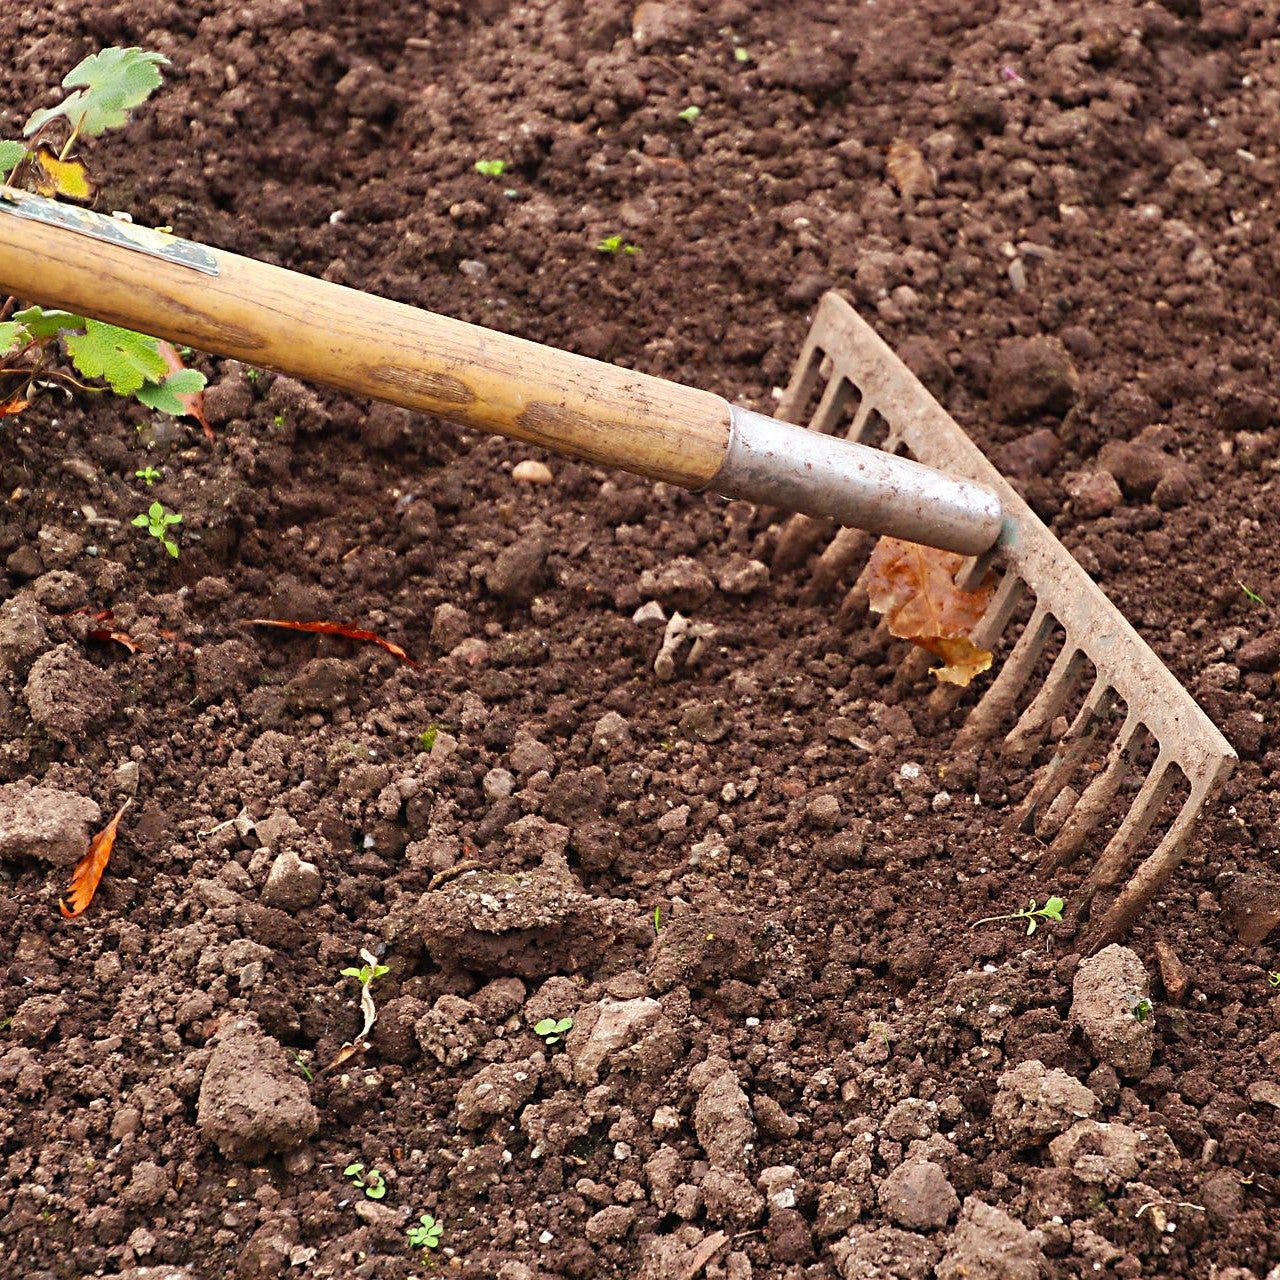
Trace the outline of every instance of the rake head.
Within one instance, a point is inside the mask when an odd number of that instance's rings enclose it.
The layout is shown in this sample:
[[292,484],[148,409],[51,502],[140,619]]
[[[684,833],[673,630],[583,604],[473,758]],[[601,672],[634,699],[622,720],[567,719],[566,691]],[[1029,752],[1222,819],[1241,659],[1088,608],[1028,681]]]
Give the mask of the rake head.
[[[1098,919],[1090,919],[1083,939],[1088,953],[1122,937],[1180,863],[1196,820],[1232,771],[1236,756],[1228,742],[1106,596],[896,355],[839,294],[829,292],[822,302],[779,408],[778,417],[906,456],[996,491],[1006,515],[1006,529],[993,551],[967,561],[956,578],[961,587],[974,587],[993,571],[999,579],[990,604],[972,638],[978,646],[1006,654],[998,672],[969,713],[954,742],[959,752],[1003,736],[1002,751],[1020,763],[1048,753],[1013,821],[1046,843],[1037,873],[1043,876],[1089,852],[1094,863],[1072,901],[1073,914],[1083,919],[1098,892],[1122,888]],[[823,546],[813,566],[812,591],[828,591],[869,554],[873,540],[862,532],[792,515],[779,532],[774,554],[775,568],[794,568]],[[866,611],[865,566],[839,611],[845,621]],[[950,713],[962,692],[944,684],[930,695],[931,709]]]

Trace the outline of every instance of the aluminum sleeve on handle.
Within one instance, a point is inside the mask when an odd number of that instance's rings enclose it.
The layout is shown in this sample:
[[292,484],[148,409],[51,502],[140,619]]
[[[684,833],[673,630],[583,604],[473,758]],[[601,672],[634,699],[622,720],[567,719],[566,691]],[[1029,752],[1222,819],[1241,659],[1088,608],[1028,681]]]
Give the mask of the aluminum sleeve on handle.
[[1002,533],[1003,515],[998,497],[989,489],[871,447],[830,436],[733,406],[729,447],[722,465],[706,488],[721,495],[835,520],[841,524],[967,555],[978,555],[990,549]]

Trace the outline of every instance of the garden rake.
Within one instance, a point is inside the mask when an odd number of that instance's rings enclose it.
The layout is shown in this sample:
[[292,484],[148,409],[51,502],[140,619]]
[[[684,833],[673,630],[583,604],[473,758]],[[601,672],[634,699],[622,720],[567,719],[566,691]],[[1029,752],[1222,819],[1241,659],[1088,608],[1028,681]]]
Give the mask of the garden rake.
[[[800,563],[839,528],[814,564],[814,585],[833,585],[870,551],[864,530],[959,553],[967,558],[957,578],[963,588],[998,574],[998,585],[972,640],[986,649],[1012,644],[1003,665],[960,729],[956,748],[974,747],[1004,732],[1002,750],[1024,761],[1051,739],[1053,751],[1017,812],[1020,826],[1049,840],[1042,873],[1074,860],[1107,822],[1117,823],[1073,903],[1079,910],[1121,883],[1178,791],[1186,796],[1148,854],[1084,937],[1092,951],[1123,934],[1180,862],[1197,817],[1230,772],[1235,756],[1225,739],[1107,598],[898,358],[837,293],[825,296],[776,419],[731,405],[719,396],[518,339],[17,190],[0,187],[0,288],[14,296],[386,401],[646,477],[792,512],[776,543],[775,566]],[[959,692],[941,686],[932,697],[935,709],[949,710]],[[865,570],[845,604],[846,615],[866,599]],[[1126,808],[1121,794],[1146,769]],[[1070,783],[1086,773],[1091,777],[1079,794]]]

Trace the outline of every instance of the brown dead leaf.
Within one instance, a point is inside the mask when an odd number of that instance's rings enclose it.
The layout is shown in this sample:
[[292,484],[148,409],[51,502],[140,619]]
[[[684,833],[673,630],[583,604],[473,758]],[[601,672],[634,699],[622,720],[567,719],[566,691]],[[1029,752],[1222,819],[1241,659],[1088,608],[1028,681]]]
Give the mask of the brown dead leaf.
[[945,665],[932,671],[939,681],[964,686],[991,667],[992,653],[975,646],[969,636],[987,609],[995,587],[992,575],[974,592],[961,591],[955,584],[955,575],[966,560],[959,554],[941,551],[885,536],[878,541],[868,564],[868,591],[870,607],[885,617],[891,635],[909,640],[942,658]]
[[73,919],[83,914],[95,895],[113,849],[120,821],[131,800],[126,800],[108,824],[92,840],[88,850],[75,867],[68,895],[71,907],[64,901],[59,902],[60,913],[67,919]]
[[262,619],[242,619],[240,626],[263,626],[322,634],[340,635],[346,638],[375,644],[410,666],[417,667],[418,663],[409,656],[403,647],[372,632],[347,625],[323,621],[301,621]]
[[127,633],[109,628],[94,628],[86,631],[86,637],[91,640],[102,642],[114,642],[121,645],[131,653],[139,653],[140,647]]
[[[183,405],[186,416],[190,417],[200,424],[205,438],[212,444],[215,440],[215,434],[204,413],[204,390],[189,394],[177,394],[178,401]],[[171,373],[179,372],[186,368],[179,353],[173,345],[163,340],[158,342],[158,349]]]
[[28,407],[29,401],[22,398],[15,398],[6,401],[0,402],[0,418],[16,414]]
[[890,143],[886,164],[886,171],[901,195],[910,198],[931,196],[935,189],[935,174],[917,146],[905,139],[899,138]]

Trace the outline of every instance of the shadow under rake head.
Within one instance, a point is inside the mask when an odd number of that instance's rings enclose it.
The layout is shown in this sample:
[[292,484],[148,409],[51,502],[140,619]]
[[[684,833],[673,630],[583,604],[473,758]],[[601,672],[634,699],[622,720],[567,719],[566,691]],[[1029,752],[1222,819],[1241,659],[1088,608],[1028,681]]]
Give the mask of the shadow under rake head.
[[[1044,875],[1081,856],[1136,769],[1147,766],[1130,804],[1072,901],[1073,915],[1082,918],[1097,893],[1125,883],[1104,914],[1088,923],[1083,944],[1088,954],[1122,937],[1179,864],[1197,818],[1229,775],[1237,758],[1229,743],[1108,598],[896,355],[839,293],[825,295],[779,408],[778,417],[895,452],[996,491],[1005,513],[1005,528],[994,550],[967,561],[956,580],[970,588],[994,572],[998,579],[992,600],[972,638],[978,646],[995,650],[1028,602],[1031,613],[1000,668],[956,735],[956,751],[974,748],[1003,734],[1003,752],[1028,760],[1079,693],[1091,667],[1094,674],[1077,711],[1014,817],[1019,827],[1048,841],[1037,872]],[[872,540],[858,530],[840,529],[815,561],[812,591],[826,590],[869,553]],[[792,569],[831,534],[831,523],[793,515],[782,528],[775,548],[774,567]],[[1187,794],[1172,821],[1134,870],[1169,796],[1184,783]],[[1122,724],[1079,795],[1070,785],[1102,748],[1117,709],[1123,707]],[[865,567],[840,612],[846,617],[866,609]],[[952,686],[938,686],[929,699],[933,711],[950,712],[961,693]],[[1057,636],[1062,642],[1038,688],[1031,688]],[[806,423],[802,417],[816,395],[818,403]]]

